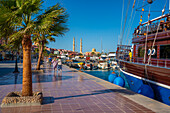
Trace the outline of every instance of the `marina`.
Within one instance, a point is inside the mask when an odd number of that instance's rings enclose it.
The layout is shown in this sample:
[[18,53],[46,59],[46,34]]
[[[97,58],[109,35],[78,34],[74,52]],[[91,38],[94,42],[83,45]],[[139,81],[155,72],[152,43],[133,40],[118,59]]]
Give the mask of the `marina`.
[[89,0],[81,1],[77,0],[73,1],[61,0],[57,1],[43,0],[1,0],[0,3],[0,103],[1,101],[0,113],[170,113],[170,0],[128,0],[112,1]]

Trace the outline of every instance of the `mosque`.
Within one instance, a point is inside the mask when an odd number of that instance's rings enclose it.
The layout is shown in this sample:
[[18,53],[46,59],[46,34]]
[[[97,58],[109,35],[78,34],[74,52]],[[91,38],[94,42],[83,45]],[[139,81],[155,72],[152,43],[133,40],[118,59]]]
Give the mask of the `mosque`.
[[[91,56],[100,54],[100,52],[96,52],[96,49],[94,47],[91,52],[85,52],[86,57],[87,56]],[[83,54],[82,49],[82,37],[80,40],[80,53]],[[75,37],[73,37],[73,52],[75,52]]]
[[96,52],[96,49],[94,47],[91,52],[86,52],[85,55],[87,56],[91,56],[100,54],[100,52]]

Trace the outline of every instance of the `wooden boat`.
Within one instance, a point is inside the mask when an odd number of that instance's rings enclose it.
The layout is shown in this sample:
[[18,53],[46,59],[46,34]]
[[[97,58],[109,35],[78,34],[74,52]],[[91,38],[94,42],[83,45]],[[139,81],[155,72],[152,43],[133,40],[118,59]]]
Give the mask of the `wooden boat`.
[[[138,30],[134,32],[132,42],[134,45],[132,49],[133,51],[133,55],[131,63],[128,59],[128,50],[131,50],[131,46],[119,45],[118,44],[117,53],[117,59],[119,59],[119,63],[120,69],[123,73],[127,80],[131,90],[137,93],[142,86],[143,85],[149,85],[153,90],[154,94],[154,98],[166,104],[170,105],[170,14],[166,14],[144,23],[139,25],[137,28]],[[146,29],[149,22],[149,24],[147,38],[147,44],[146,41]],[[152,47],[155,38],[156,39],[153,50]],[[159,23],[160,21],[160,27],[158,27]],[[157,33],[157,28],[159,28],[158,32]],[[147,45],[146,49],[145,48],[145,44]],[[146,50],[147,50],[146,54],[144,54]]]

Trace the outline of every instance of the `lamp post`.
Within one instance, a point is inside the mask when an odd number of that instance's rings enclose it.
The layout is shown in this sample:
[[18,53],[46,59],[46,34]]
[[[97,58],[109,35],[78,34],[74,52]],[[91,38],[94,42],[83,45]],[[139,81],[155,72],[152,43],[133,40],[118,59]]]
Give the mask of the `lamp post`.
[[19,73],[18,69],[17,60],[17,51],[16,54],[16,60],[15,65],[15,69],[13,73]]

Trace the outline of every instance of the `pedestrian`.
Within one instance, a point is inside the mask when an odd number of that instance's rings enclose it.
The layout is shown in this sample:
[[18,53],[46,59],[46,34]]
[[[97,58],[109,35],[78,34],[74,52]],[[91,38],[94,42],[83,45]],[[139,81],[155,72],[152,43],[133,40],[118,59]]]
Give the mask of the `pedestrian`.
[[90,63],[90,70],[94,69],[93,68],[93,65],[91,61]]
[[129,57],[130,63],[132,58],[132,53],[130,49],[129,52]]
[[58,63],[56,56],[52,61],[54,72],[57,67]]
[[50,55],[48,59],[50,66],[51,68],[51,65],[52,59]]
[[109,58],[107,66],[109,71],[110,68],[110,64],[111,64],[110,58]]
[[4,58],[2,55],[2,60],[3,62]]
[[62,62],[60,57],[58,60],[58,71],[62,72]]
[[81,62],[77,64],[81,65],[80,66],[79,71],[82,72],[81,69],[85,70],[84,69],[84,62]]

